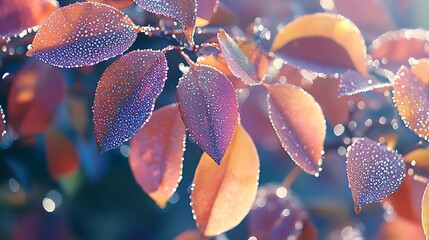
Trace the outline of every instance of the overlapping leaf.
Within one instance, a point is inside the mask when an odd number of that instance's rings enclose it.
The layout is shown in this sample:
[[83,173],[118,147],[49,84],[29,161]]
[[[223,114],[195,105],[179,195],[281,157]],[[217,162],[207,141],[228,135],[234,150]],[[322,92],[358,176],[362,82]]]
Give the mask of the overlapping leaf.
[[422,213],[421,217],[422,221],[422,226],[427,239],[429,236],[429,185],[427,185],[423,195],[422,202]]
[[103,74],[98,84],[94,101],[93,113],[94,128],[97,144],[102,153],[117,147],[130,138],[147,122],[151,115],[154,108],[154,103],[157,98],[163,89],[164,84],[167,77],[167,62],[164,53],[159,51],[145,50],[137,50],[129,53],[123,56],[110,65]]
[[20,71],[14,80],[11,87],[8,100],[8,116],[9,122],[14,130],[21,134],[27,135],[32,134],[36,134],[45,130],[53,121],[56,110],[65,96],[66,88],[65,82],[60,71],[56,68],[40,62],[31,62]]
[[197,0],[197,9],[196,26],[198,27],[202,27],[208,25],[214,14],[217,10],[219,4],[219,0]]
[[424,85],[429,86],[429,58],[422,58],[424,59],[413,60],[411,64],[411,70],[412,72]]
[[326,124],[324,116],[320,107],[313,97],[300,88],[290,85],[266,85],[269,92],[267,100],[271,122],[283,147],[288,153],[294,162],[306,172],[313,175],[319,173],[319,167],[322,163],[322,154],[326,131]]
[[347,70],[344,74],[341,74],[339,87],[338,94],[340,96],[353,95],[369,91],[376,89],[385,88],[392,86],[391,82],[386,83],[380,82],[375,76],[369,75],[366,77],[363,76],[354,71]]
[[357,138],[347,151],[347,172],[349,184],[352,194],[356,213],[359,213],[360,209],[366,204],[380,201],[397,191],[405,175],[405,165],[402,156],[395,151],[390,150],[376,142],[366,138]]
[[48,164],[49,173],[54,180],[58,180],[74,173],[78,170],[79,166],[79,160],[78,155],[73,143],[65,136],[60,132],[56,130],[52,129],[46,132],[45,139],[45,147]]
[[139,6],[148,11],[153,13],[167,16],[176,19],[179,23],[184,29],[184,32],[188,39],[191,45],[193,42],[193,37],[195,28],[197,11],[197,5],[196,0],[162,0],[164,1],[156,0],[134,0]]
[[6,133],[6,126],[5,115],[4,115],[2,107],[0,105],[0,142],[1,142],[3,137]]
[[302,16],[291,22],[282,28],[274,40],[271,50],[278,54],[292,65],[312,71],[329,74],[338,73],[342,73],[347,70],[354,70],[365,76],[367,75],[367,70],[365,65],[366,49],[364,41],[358,28],[350,21],[340,15],[321,13],[316,14],[311,14]]
[[0,13],[0,37],[10,37],[23,31],[29,28],[40,25],[47,19],[50,14],[58,8],[58,2],[54,0],[32,0],[30,1],[26,0],[0,0],[0,5],[2,9]]
[[393,94],[395,105],[400,115],[406,126],[416,133],[418,136],[428,140],[429,134],[429,120],[428,116],[429,112],[429,88],[422,83],[407,67],[401,67],[398,71],[394,81],[394,90]]
[[[298,199],[284,187],[275,185],[268,185],[259,189],[254,203],[248,217],[248,223],[250,235],[260,240],[279,239],[298,239],[303,234],[304,224],[307,218],[307,214]],[[305,240],[316,239],[316,236],[304,238]]]
[[183,156],[185,144],[186,130],[181,118],[177,105],[168,105],[154,112],[150,120],[131,140],[129,160],[130,166],[136,180],[143,189],[160,207],[164,207],[171,196],[174,192],[181,178]]
[[134,24],[131,19],[120,11],[108,5],[92,2],[84,2],[69,5],[58,10],[51,14],[44,24],[41,27],[35,37],[31,48],[27,53],[28,56],[33,56],[38,59],[55,66],[69,68],[93,65],[97,63],[113,57],[122,53],[130,47],[136,39],[137,35]]
[[252,140],[241,125],[238,125],[232,141],[219,167],[205,152],[203,155],[196,170],[193,182],[194,186],[191,195],[191,200],[192,208],[199,230],[206,236],[214,236],[229,230],[237,225],[242,221],[249,211],[256,195],[259,176],[259,158],[254,144]]
[[224,74],[214,68],[205,65],[193,64],[190,68],[189,72],[183,75],[179,82],[177,89],[177,98],[180,112],[183,120],[192,137],[205,152],[219,164],[224,156],[232,137],[238,121],[238,100],[232,85]]
[[86,0],[89,1],[103,3],[114,7],[117,8],[121,9],[122,8],[126,8],[131,6],[134,5],[134,0]]
[[246,84],[251,86],[259,84],[257,73],[255,67],[249,59],[230,36],[222,29],[218,32],[218,39],[221,47],[222,53],[231,71],[236,77],[240,79]]

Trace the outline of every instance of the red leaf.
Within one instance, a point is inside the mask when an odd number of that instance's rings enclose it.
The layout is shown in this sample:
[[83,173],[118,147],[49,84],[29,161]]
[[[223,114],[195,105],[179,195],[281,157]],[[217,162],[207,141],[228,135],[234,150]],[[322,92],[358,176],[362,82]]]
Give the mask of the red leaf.
[[217,10],[219,4],[219,0],[197,0],[198,5],[197,7],[197,11],[196,26],[198,27],[202,27],[208,25],[214,14]]
[[78,155],[73,143],[65,136],[60,132],[56,130],[52,129],[46,132],[45,139],[45,146],[48,164],[49,171],[51,176],[54,180],[58,180],[62,178],[70,175],[76,172],[79,168],[79,160]]
[[322,163],[322,156],[323,148],[326,132],[326,124],[324,116],[320,107],[313,97],[300,88],[290,85],[265,85],[269,92],[267,100],[268,104],[269,114],[272,124],[283,147],[288,153],[294,162],[309,174],[317,175],[319,171],[319,167]]
[[205,152],[219,164],[224,156],[232,137],[238,121],[238,101],[232,85],[223,73],[214,68],[204,65],[195,64],[190,66],[189,72],[183,75],[179,82],[177,90],[177,98],[182,118],[192,137]]
[[146,193],[161,207],[164,208],[168,200],[175,191],[178,184],[181,178],[183,155],[185,146],[186,130],[181,118],[177,105],[168,105],[154,112],[150,120],[131,140],[129,160],[130,166],[136,180]]
[[134,5],[134,0],[86,0],[89,1],[103,3],[114,7],[117,8],[121,9],[122,8],[126,8],[131,6]]
[[222,53],[227,63],[229,68],[234,75],[241,80],[246,84],[250,86],[257,85],[259,84],[258,78],[255,67],[249,59],[244,53],[230,36],[221,28],[218,34],[218,39],[221,47]]
[[8,100],[8,118],[12,128],[21,134],[26,135],[30,135],[39,133],[45,130],[53,121],[56,110],[64,98],[66,91],[66,86],[62,75],[58,69],[40,62],[31,62],[24,67],[17,75],[12,84]]
[[134,0],[139,6],[148,11],[153,13],[170,17],[176,19],[179,23],[184,29],[184,32],[188,39],[191,45],[194,45],[193,38],[195,28],[197,11],[197,7],[196,0],[165,0],[161,1],[157,0]]
[[163,52],[159,51],[145,50],[139,50],[128,53],[117,60],[107,68],[101,77],[97,87],[93,110],[93,118],[95,135],[97,144],[102,153],[117,147],[129,139],[147,122],[151,115],[154,108],[155,101],[163,89],[165,81],[167,77],[167,61]]
[[216,165],[210,157],[205,153],[202,156],[196,170],[193,182],[194,186],[191,195],[191,205],[198,228],[202,232],[204,236],[214,236],[231,229],[237,225],[242,221],[249,211],[256,195],[259,176],[259,158],[253,141],[241,125],[238,125],[231,143],[220,166]]
[[397,191],[405,175],[405,164],[401,155],[394,151],[388,149],[384,146],[367,138],[357,138],[349,148],[347,154],[347,172],[349,184],[351,189],[356,213],[359,213],[360,209],[366,204],[380,201]]
[[5,115],[4,115],[2,107],[0,105],[0,142],[1,142],[3,137],[6,133],[6,126]]
[[396,75],[394,82],[394,89],[393,96],[396,107],[400,115],[406,126],[416,133],[418,136],[428,140],[429,134],[429,120],[428,116],[429,110],[429,88],[422,83],[407,67],[401,67]]
[[53,12],[41,27],[35,37],[31,48],[27,53],[28,56],[33,56],[38,59],[55,66],[69,68],[93,65],[113,57],[122,53],[130,47],[136,39],[137,35],[134,24],[131,19],[120,11],[108,5],[92,2],[86,2],[72,4]]
[[50,14],[58,8],[58,2],[51,0],[0,0],[0,5],[2,9],[0,13],[0,37],[10,37],[23,31],[29,28],[40,25],[46,20]]

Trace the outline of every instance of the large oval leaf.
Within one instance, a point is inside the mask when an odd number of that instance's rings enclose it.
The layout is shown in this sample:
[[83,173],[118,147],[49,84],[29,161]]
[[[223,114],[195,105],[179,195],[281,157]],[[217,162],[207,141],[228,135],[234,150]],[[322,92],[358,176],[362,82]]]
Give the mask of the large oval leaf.
[[3,137],[6,133],[6,126],[5,115],[4,115],[2,107],[0,105],[0,142],[1,142]]
[[194,187],[191,194],[191,200],[192,208],[199,230],[206,236],[214,236],[229,230],[237,225],[242,221],[249,211],[256,195],[259,175],[259,158],[254,144],[252,140],[241,125],[238,125],[232,141],[224,158],[219,166],[214,163],[210,156],[204,153],[197,167],[193,181]]
[[167,62],[164,53],[160,51],[144,50],[137,50],[129,53],[121,57],[108,67],[101,77],[96,90],[96,95],[94,101],[93,113],[94,128],[97,144],[102,153],[117,147],[130,138],[147,122],[151,115],[154,108],[155,101],[163,89],[164,84],[167,77]]
[[131,169],[137,182],[143,189],[160,207],[164,208],[171,196],[175,191],[178,184],[181,179],[183,154],[185,145],[186,129],[182,121],[177,105],[168,105],[154,112],[150,120],[131,140],[129,160]]
[[218,32],[218,39],[221,47],[222,53],[231,71],[236,77],[241,79],[245,83],[251,86],[259,84],[257,75],[255,67],[231,37],[222,29]]
[[429,185],[427,185],[423,195],[422,202],[422,213],[421,217],[422,221],[422,226],[427,239],[429,236]]
[[214,68],[205,65],[193,64],[190,68],[189,72],[183,75],[179,82],[177,90],[177,98],[182,118],[192,137],[205,152],[219,164],[224,156],[232,137],[238,121],[238,100],[232,85],[224,74]]
[[134,0],[139,6],[148,11],[153,13],[167,16],[176,19],[179,23],[184,29],[184,33],[188,38],[190,44],[194,45],[193,38],[195,28],[197,11],[197,7],[196,0],[162,0],[164,1],[156,0]]
[[79,160],[77,152],[73,143],[65,136],[60,132],[56,130],[52,129],[46,132],[45,139],[45,146],[49,172],[54,180],[58,180],[74,173],[79,169]]
[[53,12],[41,27],[35,37],[31,48],[27,53],[28,56],[33,56],[38,59],[55,66],[69,68],[93,65],[97,63],[113,57],[122,53],[130,47],[136,39],[137,35],[134,24],[131,19],[120,11],[108,5],[92,2],[86,2],[72,4]]
[[3,8],[0,12],[0,37],[10,37],[23,31],[29,28],[40,25],[47,19],[50,14],[58,8],[58,2],[54,0],[10,0],[0,0],[0,6]]
[[418,136],[428,140],[429,134],[429,88],[422,83],[407,67],[400,67],[394,81],[394,89],[393,96],[395,104],[401,118],[407,127],[414,131]]
[[267,99],[270,119],[273,126],[282,145],[294,162],[306,172],[313,175],[319,173],[319,167],[322,163],[322,156],[323,148],[326,132],[326,122],[324,116],[320,107],[313,97],[300,88],[290,85],[265,85],[269,92]]
[[355,70],[364,75],[368,73],[365,65],[366,53],[366,48],[363,39],[359,30],[352,22],[340,15],[321,13],[304,15],[289,23],[280,30],[273,43],[272,50],[280,55],[291,64],[308,70],[330,74],[343,72],[348,69]]
[[66,90],[65,82],[61,73],[58,69],[41,62],[31,62],[21,70],[13,81],[9,95],[8,102],[8,116],[9,122],[14,130],[23,135],[37,134],[47,129],[54,119],[56,110],[65,96]]
[[380,201],[397,191],[405,175],[405,164],[401,155],[396,152],[397,151],[390,150],[376,142],[366,138],[357,138],[349,148],[347,154],[347,172],[349,184],[351,189],[356,213],[358,214],[363,205],[374,202]]

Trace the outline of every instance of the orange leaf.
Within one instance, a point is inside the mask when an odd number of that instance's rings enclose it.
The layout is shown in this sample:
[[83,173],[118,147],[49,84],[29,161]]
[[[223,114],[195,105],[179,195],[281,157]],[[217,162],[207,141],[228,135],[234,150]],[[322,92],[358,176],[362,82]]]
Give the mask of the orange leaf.
[[79,166],[79,160],[78,155],[73,143],[65,136],[61,132],[51,129],[46,132],[45,139],[45,145],[48,163],[49,171],[53,179],[58,180],[66,176],[70,175],[78,170]]
[[417,149],[412,151],[404,156],[404,161],[407,163],[411,164],[411,165],[423,170],[429,173],[429,149],[427,148],[425,149]]
[[411,70],[414,75],[427,86],[429,85],[429,58],[425,58],[421,59],[415,60],[411,63]]
[[363,75],[367,75],[367,70],[365,65],[366,53],[366,49],[364,41],[358,28],[349,20],[339,15],[322,13],[303,15],[282,28],[274,40],[271,51],[278,53],[290,63],[309,70],[317,72],[329,73],[338,73],[348,69],[355,70]]
[[413,222],[401,217],[396,217],[393,221],[389,222],[385,222],[381,227],[380,232],[378,235],[377,240],[411,240],[409,239],[417,240],[421,240],[425,239],[424,234],[420,225],[420,224]]
[[242,221],[249,211],[256,196],[259,174],[259,158],[253,141],[241,125],[238,125],[235,131],[233,139],[219,167],[205,152],[203,155],[196,170],[193,182],[194,186],[191,195],[192,208],[199,230],[206,236],[214,236],[229,230],[236,226]]
[[175,191],[178,183],[181,179],[183,154],[185,145],[186,131],[185,127],[181,119],[177,105],[168,105],[155,111],[149,122],[132,138],[130,148],[129,162],[132,171],[137,182],[143,189],[160,207],[164,208],[168,200]]
[[87,0],[89,1],[102,3],[113,6],[113,7],[121,9],[122,8],[126,8],[131,6],[134,5],[134,1],[132,0]]
[[272,124],[283,147],[288,153],[295,163],[308,173],[314,175],[319,172],[319,167],[322,163],[322,154],[326,131],[326,121],[319,105],[312,96],[300,88],[287,84],[285,85],[265,85],[269,93],[267,101],[268,101],[269,114]]
[[421,214],[422,222],[422,226],[425,234],[428,239],[429,235],[429,184],[428,184],[424,192],[422,200],[422,216]]
[[187,231],[182,233],[173,239],[176,240],[203,240],[205,239],[198,230],[189,230]]

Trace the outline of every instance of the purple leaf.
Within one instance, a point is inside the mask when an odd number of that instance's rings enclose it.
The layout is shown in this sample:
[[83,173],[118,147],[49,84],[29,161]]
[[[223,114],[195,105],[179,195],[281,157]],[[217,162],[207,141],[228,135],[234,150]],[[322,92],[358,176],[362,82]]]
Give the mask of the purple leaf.
[[377,78],[372,76],[373,75],[364,76],[357,72],[352,70],[347,70],[345,73],[340,75],[340,81],[338,93],[338,96],[348,96],[369,91],[376,89],[389,87],[393,85],[390,83],[384,83],[380,82]]
[[380,201],[396,192],[401,184],[403,179],[405,176],[405,164],[401,155],[396,152],[378,143],[367,138],[356,138],[353,143],[349,148],[347,154],[347,172],[349,184],[352,194],[356,213],[359,213],[360,209],[366,204]]
[[203,150],[219,164],[221,161],[228,147],[231,140],[238,121],[238,100],[233,87],[225,75],[216,69],[205,65],[194,64],[190,66],[189,72],[183,75],[179,82],[177,90],[177,98],[180,112],[185,125],[193,138]]
[[167,77],[167,62],[164,53],[159,51],[145,50],[137,50],[129,53],[121,57],[108,67],[101,77],[97,87],[93,110],[94,131],[96,136],[96,142],[102,153],[117,147],[130,138],[147,122],[151,115],[154,108],[155,101],[161,92]]
[[36,34],[31,48],[27,53],[28,56],[32,56],[46,63],[60,67],[70,68],[93,65],[123,53],[126,50],[133,44],[137,36],[136,27],[130,18],[117,9],[107,5],[94,2],[85,2],[72,4],[62,8],[52,13]]

